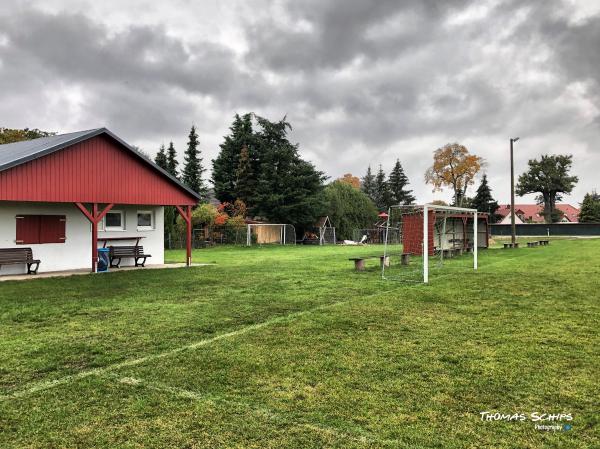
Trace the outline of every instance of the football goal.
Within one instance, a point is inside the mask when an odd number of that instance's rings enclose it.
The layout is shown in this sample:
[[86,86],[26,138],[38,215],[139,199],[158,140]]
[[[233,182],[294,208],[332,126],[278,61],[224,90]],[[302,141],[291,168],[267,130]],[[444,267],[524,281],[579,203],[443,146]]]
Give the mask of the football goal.
[[[382,263],[381,274],[383,279],[422,283],[429,283],[431,274],[444,270],[477,270],[478,262],[478,248],[487,247],[488,242],[487,231],[487,214],[482,214],[473,209],[430,204],[405,206],[406,205],[392,206],[389,210],[384,238],[384,263]],[[401,246],[390,242],[389,233],[393,229],[400,229]],[[399,262],[391,264],[392,258]]]
[[328,216],[320,218],[318,222],[316,227],[318,228],[319,234],[319,245],[331,244],[335,244],[336,240],[335,227],[333,227],[331,221]]
[[296,235],[294,226],[290,224],[269,224],[261,223],[259,224],[248,224],[247,227],[246,246],[251,246],[255,244],[261,245],[268,244],[291,245],[295,245],[296,241]]

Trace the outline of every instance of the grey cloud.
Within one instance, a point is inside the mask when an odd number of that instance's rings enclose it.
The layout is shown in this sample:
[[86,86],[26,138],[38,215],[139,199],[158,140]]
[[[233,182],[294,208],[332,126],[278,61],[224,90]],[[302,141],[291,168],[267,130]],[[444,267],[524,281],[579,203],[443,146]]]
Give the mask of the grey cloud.
[[[430,189],[421,182],[432,151],[449,141],[470,142],[476,152],[491,161],[488,169],[496,194],[505,198],[505,141],[510,134],[521,134],[518,161],[523,169],[527,159],[543,152],[574,152],[587,162],[576,166],[582,180],[577,195],[594,187],[591,167],[599,166],[600,117],[592,112],[600,97],[600,16],[573,23],[569,18],[569,6],[561,0],[429,1],[296,0],[240,2],[229,6],[235,19],[233,26],[244,50],[233,50],[226,37],[173,29],[177,22],[161,20],[162,4],[152,3],[156,15],[144,23],[125,2],[119,10],[121,26],[114,29],[101,15],[102,5],[94,3],[96,15],[65,13],[63,0],[44,1],[44,12],[56,5],[53,13],[42,12],[33,0],[30,8],[0,10],[0,80],[3,90],[0,124],[46,128],[109,126],[134,143],[174,139],[178,148],[184,144],[186,128],[193,122],[200,125],[206,160],[213,158],[235,112],[251,111],[276,119],[286,114],[294,126],[293,137],[331,177],[350,171],[361,176],[369,163],[389,167],[398,156],[403,161],[417,194],[428,199]],[[202,7],[194,2],[181,2],[187,13],[217,23],[210,29],[219,31],[219,18],[204,17]],[[464,15],[461,25],[451,25],[458,15]],[[488,7],[487,14],[470,10]]]
[[235,69],[234,55],[227,47],[207,42],[187,48],[182,41],[169,36],[163,26],[136,25],[111,35],[109,28],[79,14],[52,15],[33,10],[28,12],[0,18],[0,24],[11,45],[8,50],[0,51],[0,57],[8,63],[16,59],[34,62],[58,75],[64,80],[72,80],[78,82],[115,82],[148,87],[165,86],[176,87],[195,93],[209,95],[216,93],[228,92],[233,84],[245,81],[240,72]]

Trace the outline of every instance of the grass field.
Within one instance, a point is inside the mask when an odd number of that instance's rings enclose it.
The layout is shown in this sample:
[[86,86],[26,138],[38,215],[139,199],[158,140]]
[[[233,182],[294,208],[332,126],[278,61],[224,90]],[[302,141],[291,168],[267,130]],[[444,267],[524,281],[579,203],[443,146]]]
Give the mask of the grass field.
[[[348,256],[381,253],[378,247],[320,247],[222,248],[195,251],[194,260],[215,265],[182,269],[138,271],[0,283],[0,448],[40,448],[213,448],[217,447],[334,448],[586,448],[599,447],[599,356],[600,240],[556,240],[549,247],[483,251],[478,272],[461,267],[461,260],[433,275],[430,286],[381,281],[375,259],[365,273],[354,272]],[[481,421],[482,411],[509,413],[571,413],[572,430],[555,432],[535,430],[533,422]],[[168,252],[169,261],[183,261],[183,251]]]

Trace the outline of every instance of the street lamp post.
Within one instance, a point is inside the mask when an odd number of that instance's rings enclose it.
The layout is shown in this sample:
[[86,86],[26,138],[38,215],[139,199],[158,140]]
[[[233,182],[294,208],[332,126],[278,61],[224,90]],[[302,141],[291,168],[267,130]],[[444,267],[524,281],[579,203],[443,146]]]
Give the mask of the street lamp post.
[[511,245],[514,249],[516,241],[516,235],[515,212],[515,205],[514,182],[514,167],[513,146],[514,142],[518,141],[520,137],[510,138],[510,154],[511,176]]

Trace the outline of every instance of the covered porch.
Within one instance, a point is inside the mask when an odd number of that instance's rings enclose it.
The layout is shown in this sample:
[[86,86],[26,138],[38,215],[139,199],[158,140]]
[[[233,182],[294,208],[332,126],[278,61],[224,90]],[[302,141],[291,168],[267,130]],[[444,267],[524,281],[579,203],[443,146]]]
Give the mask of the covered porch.
[[[111,211],[115,218],[123,212],[113,213],[116,211],[114,203],[104,204],[95,203],[87,204],[79,202],[74,202],[77,208],[89,222],[91,226],[91,271],[96,272],[98,268],[99,257],[98,252],[99,247],[114,247],[115,243],[117,248],[143,248],[143,239],[146,237],[138,232],[129,232],[129,235],[125,235],[126,230],[125,225],[125,218],[123,218],[123,223],[118,226],[112,226],[118,228],[110,235],[104,235],[99,237],[99,226]],[[192,261],[192,205],[173,205],[186,224],[186,265],[191,267]],[[161,225],[158,230],[160,231],[161,243],[164,249],[163,220],[162,213],[160,219],[154,218],[154,220],[159,221]],[[155,227],[152,224],[152,217],[150,217],[147,222],[151,224],[147,227]],[[105,225],[103,231],[110,231],[109,227]],[[114,235],[114,233],[124,231],[123,235]],[[140,222],[137,223],[136,231],[140,230]],[[129,244],[125,246],[121,242],[125,242]],[[138,254],[145,254],[141,250]],[[112,259],[109,263],[112,265]],[[137,268],[137,259],[135,265]]]

